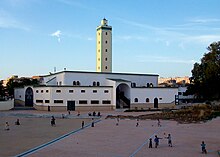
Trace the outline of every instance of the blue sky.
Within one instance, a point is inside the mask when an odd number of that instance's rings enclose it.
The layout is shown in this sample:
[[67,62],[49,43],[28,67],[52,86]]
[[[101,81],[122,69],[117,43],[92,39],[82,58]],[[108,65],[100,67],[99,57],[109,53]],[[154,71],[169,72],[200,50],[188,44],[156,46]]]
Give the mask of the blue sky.
[[219,0],[113,0],[109,1],[97,0],[0,0],[0,80],[15,75],[24,76],[43,75],[48,74],[54,70],[60,71],[64,69],[76,71],[95,71],[96,63],[96,28],[100,23],[101,19],[105,17],[113,28],[113,72],[143,73],[158,74],[162,77],[191,76],[191,71],[195,62],[199,62],[206,50],[207,46],[212,42],[220,40],[220,19]]

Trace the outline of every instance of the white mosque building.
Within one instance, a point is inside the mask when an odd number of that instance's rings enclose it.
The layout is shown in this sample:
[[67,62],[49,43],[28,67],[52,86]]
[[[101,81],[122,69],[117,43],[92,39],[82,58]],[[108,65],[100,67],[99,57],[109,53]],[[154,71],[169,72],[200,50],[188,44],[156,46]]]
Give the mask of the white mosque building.
[[108,20],[103,19],[100,26],[98,26],[96,36],[97,36],[96,61],[96,72],[74,71],[66,71],[66,70],[48,75],[41,76],[41,82],[39,86],[27,86],[23,88],[16,88],[14,92],[15,102],[19,102],[26,106],[32,106],[38,110],[48,110],[49,107],[51,111],[77,110],[98,111],[105,110],[126,109],[124,108],[133,109],[138,109],[161,108],[174,106],[178,99],[176,99],[178,94],[178,88],[158,87],[158,79],[159,75],[145,74],[121,73],[116,73],[112,72],[112,27],[108,25]]

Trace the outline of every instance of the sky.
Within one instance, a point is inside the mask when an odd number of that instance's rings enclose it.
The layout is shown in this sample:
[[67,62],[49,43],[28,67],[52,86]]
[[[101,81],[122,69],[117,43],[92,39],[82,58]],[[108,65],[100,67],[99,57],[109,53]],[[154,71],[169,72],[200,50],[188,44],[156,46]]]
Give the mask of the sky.
[[0,0],[0,80],[5,79],[13,75],[17,75],[20,77],[29,77],[39,75],[46,75],[51,72],[64,70],[77,71],[96,71],[96,27],[100,25],[101,20],[106,17],[108,24],[112,26],[112,34],[113,72],[153,74],[157,74],[162,77],[191,76],[191,71],[195,62],[200,62],[200,60],[207,51],[207,47],[213,42],[220,40],[220,17],[219,0],[113,0],[109,1],[97,0]]

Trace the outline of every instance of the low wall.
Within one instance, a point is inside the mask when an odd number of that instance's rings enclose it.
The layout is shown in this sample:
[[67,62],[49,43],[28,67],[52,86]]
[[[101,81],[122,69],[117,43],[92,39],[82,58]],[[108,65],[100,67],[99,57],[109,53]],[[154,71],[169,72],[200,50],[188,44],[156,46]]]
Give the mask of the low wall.
[[[130,105],[130,109],[135,109],[139,110],[144,109],[154,108],[154,104],[152,103],[133,103]],[[175,104],[173,103],[159,103],[158,106],[158,108],[175,108]]]
[[0,101],[0,110],[9,110],[13,108],[14,108],[14,99],[10,100],[4,101]]

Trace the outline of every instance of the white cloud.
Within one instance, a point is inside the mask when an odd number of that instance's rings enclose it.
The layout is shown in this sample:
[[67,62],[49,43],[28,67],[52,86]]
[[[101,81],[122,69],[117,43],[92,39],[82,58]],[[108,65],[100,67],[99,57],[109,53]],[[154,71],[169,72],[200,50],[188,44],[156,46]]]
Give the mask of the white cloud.
[[49,34],[52,35],[50,36],[57,37],[58,42],[61,42],[61,36],[62,34],[60,30],[57,30],[56,32]]

